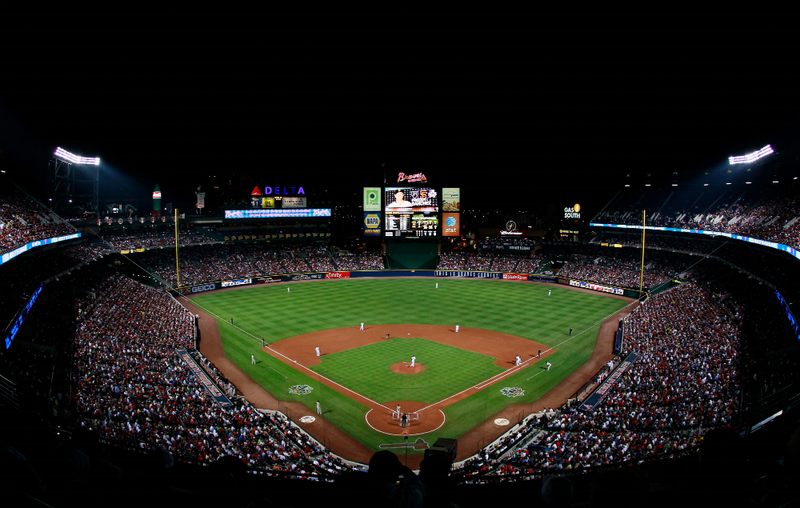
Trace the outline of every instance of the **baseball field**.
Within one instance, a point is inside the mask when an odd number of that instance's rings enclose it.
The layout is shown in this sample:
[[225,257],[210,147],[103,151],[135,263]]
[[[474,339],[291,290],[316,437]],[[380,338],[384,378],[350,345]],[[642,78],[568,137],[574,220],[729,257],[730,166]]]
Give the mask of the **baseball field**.
[[[405,446],[410,438],[431,444],[439,437],[460,437],[509,407],[519,408],[509,420],[524,418],[526,404],[534,403],[591,358],[601,323],[627,305],[627,300],[558,286],[492,280],[399,278],[395,279],[358,279],[272,284],[193,296],[192,303],[215,319],[225,354],[238,368],[280,402],[305,406],[307,415],[319,419],[315,402],[320,402],[322,418],[371,450]],[[395,411],[397,407],[413,416],[408,426],[402,427]],[[324,441],[325,437],[313,433],[313,424],[308,422],[312,435]]]

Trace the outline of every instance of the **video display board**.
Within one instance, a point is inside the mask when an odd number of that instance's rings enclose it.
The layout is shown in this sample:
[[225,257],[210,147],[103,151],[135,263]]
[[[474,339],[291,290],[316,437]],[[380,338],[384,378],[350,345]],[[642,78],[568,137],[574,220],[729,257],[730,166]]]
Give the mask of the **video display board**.
[[439,196],[437,190],[427,187],[385,187],[384,191],[385,237],[438,237],[439,219]]

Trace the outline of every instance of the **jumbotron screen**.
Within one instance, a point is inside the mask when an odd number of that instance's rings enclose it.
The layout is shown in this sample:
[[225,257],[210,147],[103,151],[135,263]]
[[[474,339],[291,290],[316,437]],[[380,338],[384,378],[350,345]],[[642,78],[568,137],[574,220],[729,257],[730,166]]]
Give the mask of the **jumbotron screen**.
[[385,187],[384,191],[385,237],[434,237],[438,236],[439,214],[438,193],[435,189],[424,187]]

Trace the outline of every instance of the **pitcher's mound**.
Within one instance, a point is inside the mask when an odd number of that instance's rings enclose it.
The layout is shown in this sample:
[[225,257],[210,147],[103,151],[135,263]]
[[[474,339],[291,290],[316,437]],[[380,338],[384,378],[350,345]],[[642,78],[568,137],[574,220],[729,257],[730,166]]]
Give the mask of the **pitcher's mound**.
[[410,362],[399,362],[391,365],[390,370],[395,373],[408,375],[413,374],[417,374],[425,370],[425,366],[416,361],[414,367],[410,367]]

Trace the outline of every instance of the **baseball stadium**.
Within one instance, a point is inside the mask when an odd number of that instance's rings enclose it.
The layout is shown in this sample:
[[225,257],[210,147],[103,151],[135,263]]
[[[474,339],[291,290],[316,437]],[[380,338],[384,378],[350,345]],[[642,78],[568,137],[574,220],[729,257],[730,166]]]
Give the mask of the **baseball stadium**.
[[[416,149],[356,173],[280,168],[266,158],[260,170],[208,169],[136,171],[148,158],[121,155],[133,145],[118,142],[107,158],[98,144],[103,128],[57,124],[34,143],[20,143],[23,88],[0,95],[11,104],[2,132],[9,141],[0,146],[0,401],[9,506],[83,506],[150,503],[227,506],[492,506],[503,500],[535,506],[640,506],[694,502],[705,505],[790,506],[799,501],[792,484],[800,466],[800,330],[795,302],[800,301],[800,148],[787,128],[771,137],[726,137],[677,170],[673,166],[573,174],[579,184],[563,180],[568,165],[548,176],[459,169]],[[350,152],[310,148],[313,164],[346,167]],[[189,144],[182,144],[169,164],[191,160]],[[366,136],[371,127],[359,131],[342,119],[343,136]],[[443,151],[460,164],[471,158]],[[245,161],[225,152],[217,160]],[[503,158],[491,148],[480,156]]]

